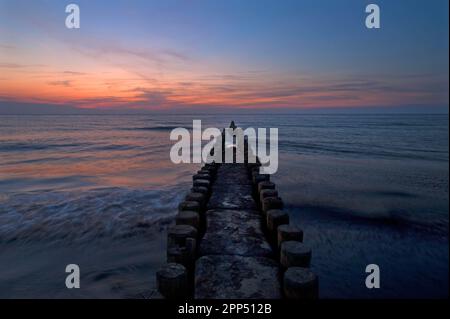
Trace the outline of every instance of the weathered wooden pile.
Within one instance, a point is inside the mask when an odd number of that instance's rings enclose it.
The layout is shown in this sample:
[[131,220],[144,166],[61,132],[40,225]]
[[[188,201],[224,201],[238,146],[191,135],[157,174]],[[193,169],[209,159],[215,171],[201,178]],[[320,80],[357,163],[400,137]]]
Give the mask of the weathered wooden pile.
[[260,174],[260,163],[248,163],[248,144],[245,140],[245,163],[220,164],[216,163],[206,164],[193,177],[193,186],[183,202],[179,206],[179,212],[176,218],[176,224],[168,229],[167,254],[167,264],[157,272],[158,291],[167,298],[228,299],[241,299],[318,298],[318,278],[309,268],[311,257],[311,249],[303,243],[303,233],[301,229],[289,224],[289,215],[283,208],[283,203],[269,175]]

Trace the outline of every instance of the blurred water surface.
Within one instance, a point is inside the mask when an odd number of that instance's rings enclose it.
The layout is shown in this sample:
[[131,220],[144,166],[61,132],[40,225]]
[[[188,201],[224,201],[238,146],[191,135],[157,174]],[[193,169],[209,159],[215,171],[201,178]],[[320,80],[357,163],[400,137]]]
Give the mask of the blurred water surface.
[[[279,131],[280,162],[279,171],[273,177],[295,223],[305,230],[305,239],[313,248],[313,269],[320,275],[321,296],[335,298],[369,298],[448,297],[448,201],[448,115],[353,115],[247,114],[231,115],[154,114],[146,115],[0,116],[0,298],[58,297],[63,298],[120,298],[137,296],[155,287],[155,270],[165,262],[165,227],[173,221],[178,203],[190,188],[191,176],[198,169],[196,164],[175,165],[170,160],[170,131],[176,127],[191,128],[193,119],[201,119],[204,127],[226,127],[232,119],[241,127],[277,127]],[[368,290],[365,286],[365,265],[376,262],[381,268],[381,290]],[[81,267],[82,289],[68,290],[65,286],[65,265],[75,263]]]

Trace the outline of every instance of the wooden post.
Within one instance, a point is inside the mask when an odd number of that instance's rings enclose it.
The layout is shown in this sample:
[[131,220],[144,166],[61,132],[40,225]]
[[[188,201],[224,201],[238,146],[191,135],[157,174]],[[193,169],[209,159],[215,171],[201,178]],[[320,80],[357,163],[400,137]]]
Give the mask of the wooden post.
[[176,225],[188,225],[193,227],[199,230],[200,222],[200,217],[198,213],[194,211],[182,211],[177,214],[176,219]]
[[287,241],[295,241],[302,242],[303,240],[303,231],[297,227],[292,225],[290,225],[284,224],[286,225],[282,225],[278,226],[277,233],[277,240],[279,249],[281,247],[281,243]]
[[267,228],[272,237],[276,238],[277,230],[278,226],[286,224],[289,224],[289,215],[287,212],[280,210],[277,209],[273,210],[268,210],[266,216],[266,222]]
[[210,181],[211,181],[211,175],[208,173],[204,173],[206,172],[200,171],[203,173],[199,173],[195,175],[193,175],[193,181],[200,179],[204,179]]
[[199,202],[195,201],[185,201],[179,204],[179,211],[197,211],[195,212],[201,213],[202,209],[201,205]]
[[262,189],[259,194],[259,198],[260,200],[259,204],[262,206],[264,199],[268,197],[278,197],[278,191],[274,189]]
[[159,292],[165,297],[171,299],[182,298],[186,298],[188,295],[188,277],[186,268],[183,265],[174,263],[169,263],[159,270],[158,270],[156,275],[157,279],[157,284]]
[[291,267],[284,273],[283,282],[283,291],[286,298],[291,299],[317,299],[318,297],[319,284],[318,283],[318,278],[313,272],[306,268],[298,267]]
[[280,253],[280,262],[282,266],[286,268],[293,267],[300,267],[309,268],[310,264],[312,252],[310,247],[302,243],[295,241],[286,241],[281,244]]
[[273,182],[267,181],[263,181],[258,184],[258,194],[260,194],[262,190],[267,189],[275,189],[275,184]]
[[186,246],[186,240],[187,238],[191,238],[196,239],[198,234],[197,229],[191,226],[187,225],[175,225],[168,228],[168,247],[176,246],[180,246],[182,247]]
[[186,201],[195,201],[199,203],[202,210],[206,205],[206,197],[204,194],[200,193],[190,192],[192,193],[187,194],[185,198]]
[[197,193],[201,193],[205,195],[206,196],[207,196],[209,191],[207,187],[201,186],[195,186],[191,188],[191,192]]
[[172,263],[177,263],[181,264],[187,268],[188,272],[192,272],[194,265],[196,249],[196,240],[192,238],[187,238],[184,246],[168,246],[167,253],[167,262]]
[[263,213],[267,213],[267,211],[276,209],[279,210],[283,209],[284,205],[283,206],[283,201],[278,197],[267,197],[263,199],[262,203],[262,207]]
[[270,181],[270,175],[264,174],[259,174],[259,172],[253,172],[252,177],[252,181],[255,187],[256,190],[257,188],[257,184],[258,186],[259,182],[266,181]]
[[194,186],[200,186],[207,187],[209,190],[210,186],[210,181],[205,179],[196,179],[198,180],[194,180],[193,185]]

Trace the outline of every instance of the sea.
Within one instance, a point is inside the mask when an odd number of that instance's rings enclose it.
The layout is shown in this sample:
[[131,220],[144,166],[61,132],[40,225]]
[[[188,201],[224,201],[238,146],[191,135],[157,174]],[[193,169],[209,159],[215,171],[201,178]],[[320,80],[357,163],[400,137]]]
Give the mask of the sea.
[[[448,298],[449,259],[449,114],[385,114],[213,113],[205,114],[166,113],[123,115],[0,115],[0,298],[131,298],[152,297],[156,286],[155,273],[166,261],[166,228],[174,222],[178,204],[190,189],[193,176],[200,164],[174,164],[170,159],[170,150],[175,142],[170,140],[170,132],[177,127],[192,129],[192,119],[202,120],[202,127],[228,127],[232,119],[243,128],[279,128],[279,169],[271,178],[276,184],[293,223],[304,230],[305,243],[312,247],[312,270],[319,276],[320,298]],[[68,289],[65,284],[67,264],[78,264],[81,274],[80,289]],[[368,289],[365,283],[368,264],[377,264],[380,270],[380,289]]]

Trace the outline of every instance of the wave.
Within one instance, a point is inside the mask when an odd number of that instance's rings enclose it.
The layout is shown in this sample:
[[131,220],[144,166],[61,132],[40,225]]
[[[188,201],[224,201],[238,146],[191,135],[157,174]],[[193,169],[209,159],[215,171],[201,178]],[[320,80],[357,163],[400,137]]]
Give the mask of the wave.
[[317,223],[344,223],[354,225],[376,226],[394,228],[397,230],[413,230],[422,232],[432,236],[449,237],[449,222],[445,214],[437,214],[427,219],[420,218],[403,210],[390,209],[384,212],[380,212],[376,214],[372,213],[369,214],[347,208],[327,205],[315,204],[303,204],[301,205],[289,206],[288,209],[298,212],[303,217],[309,217]]
[[158,126],[154,127],[136,127],[126,128],[122,128],[122,130],[131,131],[173,131],[171,130],[181,127],[179,126]]
[[176,206],[184,194],[182,191],[167,190],[163,191],[145,190],[134,190],[119,188],[109,188],[76,193],[68,192],[43,192],[11,195],[0,202],[0,242],[4,243],[13,242],[29,243],[39,241],[57,243],[86,243],[100,239],[120,239],[132,237],[139,235],[150,236],[156,231],[160,231],[173,220],[177,210]]
[[290,141],[282,141],[280,144],[280,150],[285,150],[295,154],[310,153],[326,153],[337,154],[358,155],[372,158],[374,157],[383,158],[406,159],[427,160],[440,161],[438,162],[448,161],[448,151],[444,150],[440,150],[406,149],[408,148],[402,149],[397,147],[390,150],[386,148],[371,146],[366,146],[356,145],[353,147],[346,148],[344,143],[342,146],[327,144],[327,145],[311,143],[306,143]]
[[74,143],[48,144],[38,143],[34,143],[16,142],[12,143],[8,142],[2,142],[0,145],[0,152],[23,151],[34,151],[51,149],[60,148],[65,148],[80,147],[81,145],[82,144]]

